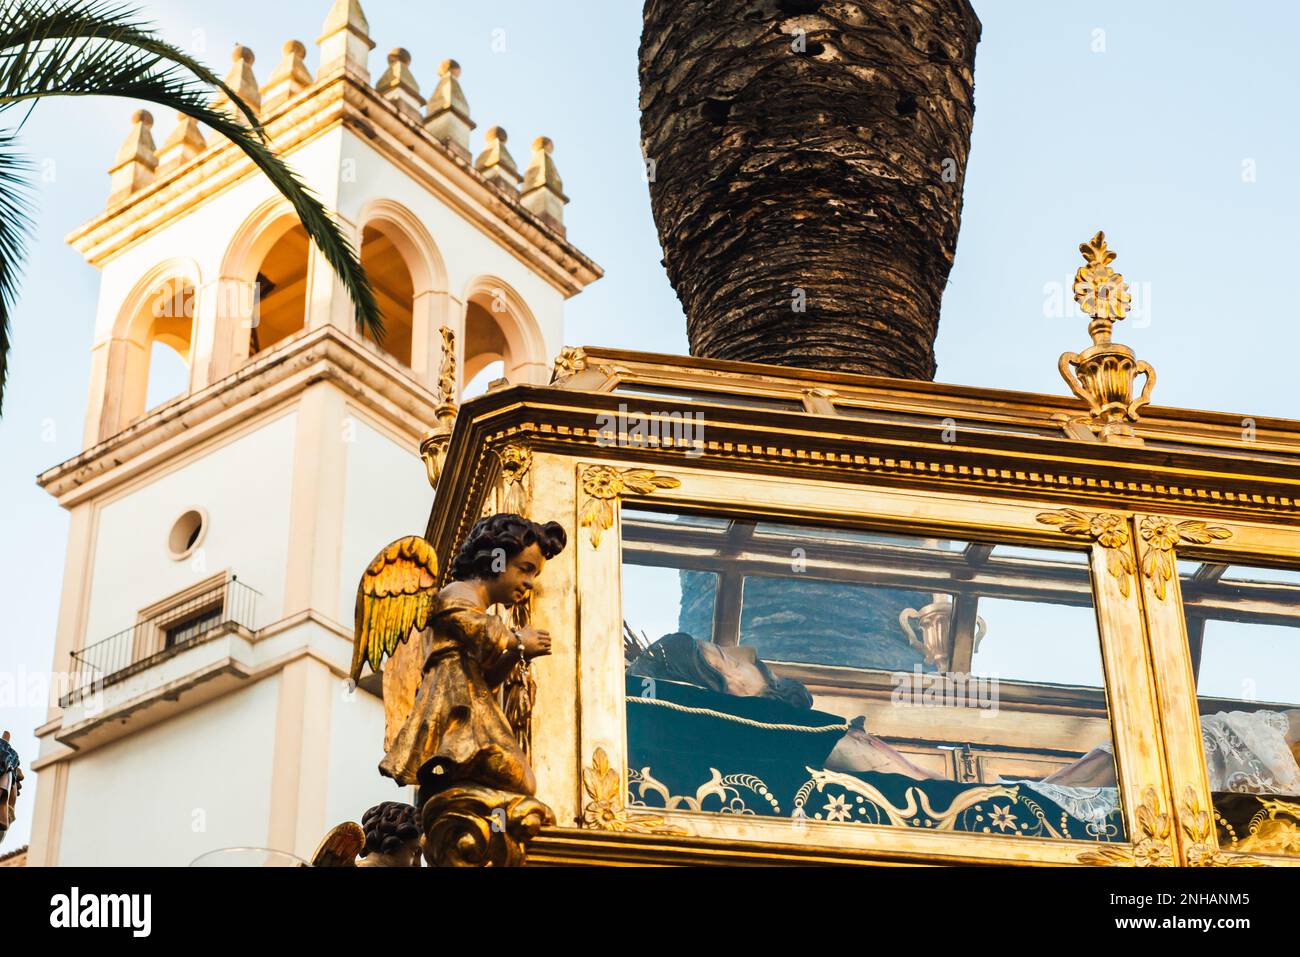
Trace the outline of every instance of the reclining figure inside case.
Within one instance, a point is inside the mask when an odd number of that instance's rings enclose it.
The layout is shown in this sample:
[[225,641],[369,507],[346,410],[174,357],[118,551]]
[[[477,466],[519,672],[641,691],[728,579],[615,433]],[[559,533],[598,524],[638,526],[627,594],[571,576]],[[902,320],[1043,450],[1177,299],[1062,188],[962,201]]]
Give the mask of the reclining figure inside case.
[[[813,711],[813,697],[799,680],[775,674],[757,655],[752,645],[722,646],[679,632],[664,636],[643,650],[634,648],[627,670],[628,676],[684,684],[726,696],[710,699],[714,711],[742,710],[735,699],[767,699],[790,711],[798,709],[827,718],[834,716]],[[1300,795],[1300,708],[1281,711],[1221,712],[1201,717],[1212,790],[1264,794]],[[1118,796],[1112,747],[1107,743],[1043,778],[998,778],[993,784],[1015,785],[1051,802],[1098,833],[1117,820]],[[826,771],[856,774],[883,772],[921,781],[952,782],[943,775],[921,767],[894,747],[867,730],[868,717],[861,715],[838,727],[820,767]],[[703,742],[683,747],[705,748]]]

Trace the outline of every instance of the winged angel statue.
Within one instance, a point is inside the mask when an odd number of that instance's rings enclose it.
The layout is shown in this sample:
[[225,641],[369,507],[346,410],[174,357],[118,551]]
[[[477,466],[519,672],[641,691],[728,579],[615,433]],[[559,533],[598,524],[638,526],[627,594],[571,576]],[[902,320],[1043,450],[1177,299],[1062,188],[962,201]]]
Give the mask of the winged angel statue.
[[551,638],[543,629],[511,627],[487,609],[495,605],[509,608],[527,600],[546,562],[566,546],[566,533],[556,521],[542,524],[504,512],[477,521],[451,564],[449,583],[439,590],[438,558],[427,541],[417,535],[395,541],[380,552],[366,570],[358,587],[352,679],[358,680],[366,663],[377,673],[385,658],[386,752],[378,770],[402,785],[417,785],[423,855],[430,865],[514,864],[522,862],[525,842],[546,824],[555,823],[551,810],[535,798],[535,776],[499,701],[500,689],[517,667],[550,652]]

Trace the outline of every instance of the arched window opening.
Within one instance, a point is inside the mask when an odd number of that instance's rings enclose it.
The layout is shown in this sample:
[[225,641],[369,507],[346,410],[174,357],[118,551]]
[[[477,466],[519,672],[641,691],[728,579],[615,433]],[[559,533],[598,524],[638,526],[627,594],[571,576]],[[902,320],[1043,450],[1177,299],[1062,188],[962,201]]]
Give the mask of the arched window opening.
[[253,356],[286,339],[304,328],[306,316],[309,240],[305,230],[299,223],[286,232],[266,254],[256,275],[257,299],[249,342],[249,355]]
[[380,348],[408,368],[412,365],[412,341],[414,298],[414,287],[410,271],[402,255],[389,236],[379,228],[368,226],[363,230],[360,258],[362,266],[369,278],[376,295],[385,330]]
[[[485,393],[493,381],[505,377],[504,363],[500,358],[488,362],[478,371],[470,377],[462,392],[462,401],[471,399]],[[467,366],[467,376],[469,371]]]
[[511,359],[510,350],[504,331],[490,310],[490,299],[487,305],[475,298],[468,303],[466,313],[463,381],[462,394],[464,398],[470,397],[470,385],[474,383],[487,366],[495,365],[498,371],[489,378],[483,380],[477,394],[481,394],[492,379],[507,377],[508,364]]
[[154,339],[150,346],[148,380],[145,402],[145,410],[153,409],[188,391],[190,371],[186,356],[159,339]]
[[190,379],[190,367],[195,299],[193,285],[181,279],[173,279],[160,284],[147,298],[141,315],[137,315],[131,325],[130,337],[144,361],[139,382],[132,389],[136,399],[130,403],[128,421],[188,391]]

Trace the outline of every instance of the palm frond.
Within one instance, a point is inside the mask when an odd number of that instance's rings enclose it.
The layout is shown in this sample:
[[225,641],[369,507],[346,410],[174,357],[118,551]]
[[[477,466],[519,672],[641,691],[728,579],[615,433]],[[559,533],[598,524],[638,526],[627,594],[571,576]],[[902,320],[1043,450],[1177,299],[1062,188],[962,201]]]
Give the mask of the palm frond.
[[[150,102],[191,116],[234,142],[290,202],[308,234],[344,284],[356,308],[357,324],[362,331],[380,341],[384,330],[374,292],[359,262],[356,250],[320,202],[291,169],[276,156],[257,131],[251,130],[232,115],[210,107],[211,89],[164,53],[102,39],[88,40],[69,36],[49,38],[39,44],[20,46],[11,57],[0,49],[0,112],[17,104],[50,96],[114,96]],[[42,6],[32,0],[23,0],[30,7]]]
[[7,375],[7,359],[10,347],[10,314],[17,297],[19,275],[26,251],[26,242],[32,227],[31,213],[33,200],[26,177],[31,167],[28,161],[14,150],[14,137],[0,131],[0,409],[2,409]]
[[119,44],[161,57],[189,71],[201,82],[218,88],[241,110],[250,124],[261,134],[261,127],[257,116],[224,81],[196,59],[158,36],[149,22],[138,20],[140,10],[123,4],[97,0],[87,3],[74,0],[17,0],[0,7],[0,90],[4,90],[10,81],[19,82],[26,72],[26,66],[46,45],[61,43],[74,45],[79,41],[97,40],[112,44]]

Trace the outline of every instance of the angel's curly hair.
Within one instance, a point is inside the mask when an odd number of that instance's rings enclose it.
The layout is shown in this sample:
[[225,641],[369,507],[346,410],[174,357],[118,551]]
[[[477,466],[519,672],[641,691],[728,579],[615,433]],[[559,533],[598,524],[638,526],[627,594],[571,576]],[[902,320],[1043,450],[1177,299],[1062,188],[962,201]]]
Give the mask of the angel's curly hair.
[[497,563],[503,554],[506,559],[512,558],[530,545],[537,544],[545,558],[550,559],[562,551],[568,540],[562,525],[554,521],[540,524],[513,513],[499,513],[479,520],[473,526],[452,563],[451,576],[452,580],[487,579],[496,578],[501,569]]
[[359,856],[364,857],[371,853],[390,853],[397,850],[404,844],[420,836],[420,829],[417,823],[415,806],[400,802],[383,802],[367,810],[362,817],[362,827],[365,834],[365,844]]

